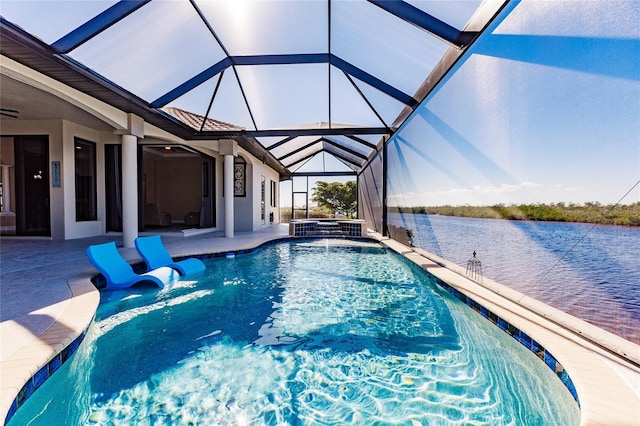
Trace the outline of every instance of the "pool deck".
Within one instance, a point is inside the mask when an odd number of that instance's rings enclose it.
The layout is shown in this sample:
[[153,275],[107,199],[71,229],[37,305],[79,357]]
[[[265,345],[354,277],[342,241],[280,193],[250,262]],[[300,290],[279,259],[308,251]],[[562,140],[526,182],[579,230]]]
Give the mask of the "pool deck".
[[[85,255],[85,248],[90,245],[114,240],[121,247],[122,237],[116,234],[61,242],[40,238],[0,237],[0,419],[4,420],[12,403],[22,388],[39,369],[44,366],[83,332],[91,321],[99,301],[99,294],[88,279],[96,273]],[[640,358],[640,346],[627,341],[517,293],[486,279],[481,286],[464,277],[464,270],[421,250],[407,247],[374,234],[372,236],[464,293],[529,334],[550,350],[568,371],[578,391],[581,405],[581,425],[640,425],[640,368],[636,365]],[[239,233],[233,238],[224,238],[221,231],[189,236],[163,234],[163,242],[174,257],[249,249],[268,241],[288,237],[288,225],[277,225],[255,232]],[[120,248],[120,253],[129,261],[142,261],[134,248]],[[617,356],[615,352],[628,354],[636,363],[629,363]],[[613,353],[605,347],[614,347]]]

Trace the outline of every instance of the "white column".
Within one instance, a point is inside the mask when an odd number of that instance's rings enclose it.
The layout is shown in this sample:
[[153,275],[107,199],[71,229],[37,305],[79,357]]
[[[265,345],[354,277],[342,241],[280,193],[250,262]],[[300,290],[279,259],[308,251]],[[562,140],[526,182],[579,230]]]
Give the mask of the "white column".
[[225,221],[224,225],[225,237],[230,238],[234,238],[234,162],[234,155],[225,155],[224,158],[224,203]]
[[12,214],[11,207],[11,196],[9,176],[10,176],[9,170],[12,165],[1,165],[2,169],[2,176],[3,196],[4,214]]
[[124,247],[134,247],[134,242],[138,235],[138,193],[137,160],[137,137],[132,135],[122,135],[122,203],[123,241]]

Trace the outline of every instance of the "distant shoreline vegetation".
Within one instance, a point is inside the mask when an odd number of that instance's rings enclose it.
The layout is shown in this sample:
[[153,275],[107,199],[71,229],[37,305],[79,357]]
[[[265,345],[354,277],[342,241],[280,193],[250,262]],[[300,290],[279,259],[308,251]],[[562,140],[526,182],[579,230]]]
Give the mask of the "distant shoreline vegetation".
[[447,205],[427,207],[423,206],[413,207],[389,207],[390,212],[422,214],[437,214],[447,216],[513,220],[548,221],[593,223],[626,226],[640,226],[640,202],[624,205],[603,205],[597,202],[588,202],[581,205],[570,203],[504,205],[498,204],[491,206],[451,206]]

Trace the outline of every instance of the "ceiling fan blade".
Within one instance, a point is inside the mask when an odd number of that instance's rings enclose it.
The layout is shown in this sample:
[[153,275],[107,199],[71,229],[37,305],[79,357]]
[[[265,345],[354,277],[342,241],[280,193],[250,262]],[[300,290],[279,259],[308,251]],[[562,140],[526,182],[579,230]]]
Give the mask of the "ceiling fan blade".
[[18,118],[18,113],[20,113],[16,110],[4,108],[0,108],[0,115],[5,116],[12,118]]

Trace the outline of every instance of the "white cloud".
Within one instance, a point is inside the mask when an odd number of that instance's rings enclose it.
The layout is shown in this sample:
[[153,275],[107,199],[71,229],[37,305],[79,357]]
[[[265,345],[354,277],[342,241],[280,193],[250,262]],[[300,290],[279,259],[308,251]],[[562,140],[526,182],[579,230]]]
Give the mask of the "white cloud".
[[555,202],[556,200],[550,198],[550,194],[567,193],[576,193],[582,189],[577,187],[569,187],[559,184],[545,184],[528,181],[524,181],[516,184],[482,185],[464,188],[460,187],[447,189],[434,189],[416,193],[412,191],[398,194],[389,194],[388,200],[391,205],[415,206],[420,205],[489,205],[495,203],[510,203],[519,204],[524,203]]
[[520,184],[523,187],[534,187],[538,188],[540,187],[544,187],[544,185],[537,183],[525,181]]

